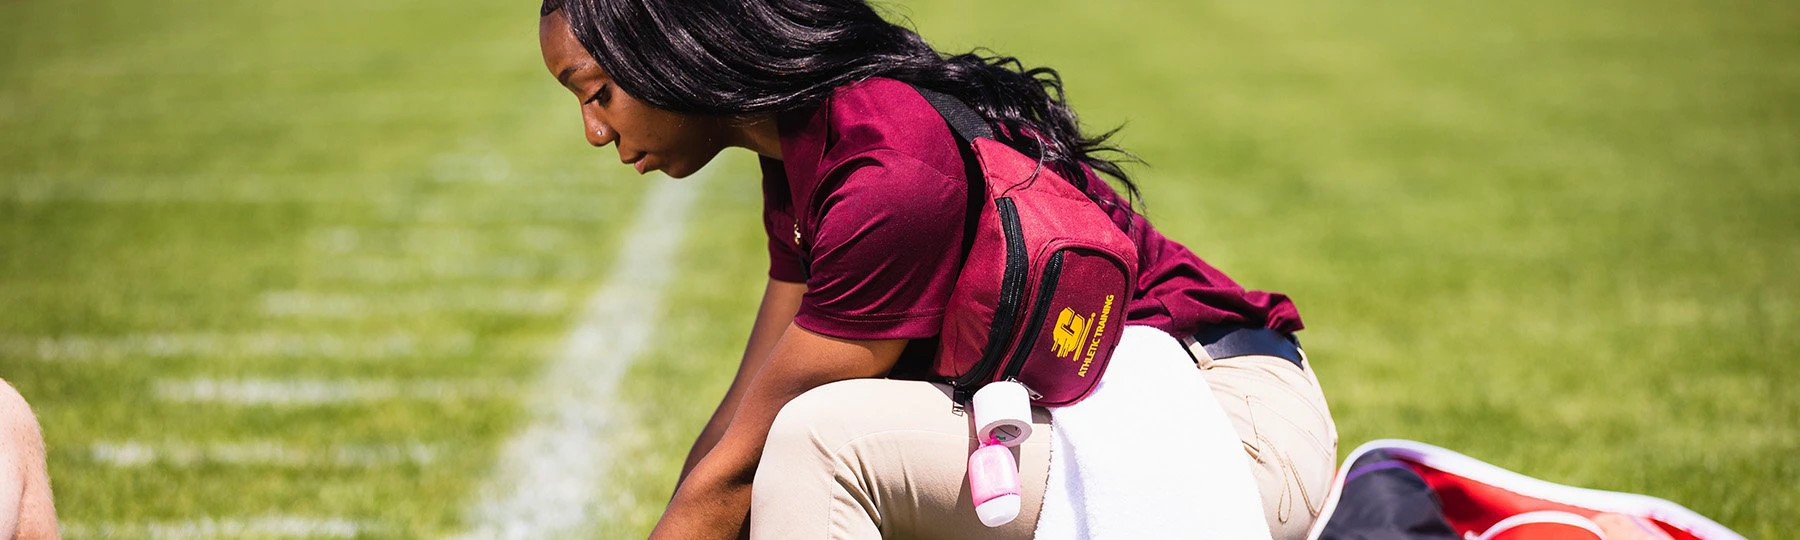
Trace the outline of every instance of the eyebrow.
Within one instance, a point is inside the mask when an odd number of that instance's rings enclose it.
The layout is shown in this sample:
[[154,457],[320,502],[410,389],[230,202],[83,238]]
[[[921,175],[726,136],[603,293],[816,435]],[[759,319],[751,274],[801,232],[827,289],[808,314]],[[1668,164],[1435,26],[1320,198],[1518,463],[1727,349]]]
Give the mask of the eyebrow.
[[563,86],[569,86],[569,77],[578,70],[593,66],[590,61],[584,61],[576,65],[566,67],[559,72],[556,78]]

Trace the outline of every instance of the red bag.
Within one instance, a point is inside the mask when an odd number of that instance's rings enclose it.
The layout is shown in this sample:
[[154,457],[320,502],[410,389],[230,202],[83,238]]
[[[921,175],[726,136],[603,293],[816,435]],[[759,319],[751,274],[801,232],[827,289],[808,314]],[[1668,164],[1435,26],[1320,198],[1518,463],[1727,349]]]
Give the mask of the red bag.
[[1049,167],[995,140],[983,117],[955,98],[925,89],[918,89],[950,125],[961,141],[969,143],[964,156],[970,163],[970,194],[983,194],[979,212],[970,216],[972,240],[947,308],[933,372],[949,380],[962,400],[988,382],[1012,379],[1027,387],[1036,406],[1065,406],[1079,401],[1093,391],[1117,346],[1138,271],[1136,245],[1095,202]]
[[1744,540],[1743,536],[1702,515],[1671,501],[1639,494],[1593,490],[1557,484],[1519,474],[1440,447],[1408,440],[1388,439],[1368,442],[1348,454],[1307,537],[1312,540],[1342,540],[1376,538],[1511,540],[1524,539]]

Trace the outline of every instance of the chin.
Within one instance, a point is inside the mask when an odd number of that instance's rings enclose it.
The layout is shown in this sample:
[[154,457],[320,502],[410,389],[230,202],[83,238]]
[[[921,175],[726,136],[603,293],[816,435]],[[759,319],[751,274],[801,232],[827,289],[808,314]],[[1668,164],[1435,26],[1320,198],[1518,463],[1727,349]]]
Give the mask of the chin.
[[710,161],[710,159],[696,163],[689,161],[672,162],[659,170],[667,176],[678,179],[689,177],[704,168]]

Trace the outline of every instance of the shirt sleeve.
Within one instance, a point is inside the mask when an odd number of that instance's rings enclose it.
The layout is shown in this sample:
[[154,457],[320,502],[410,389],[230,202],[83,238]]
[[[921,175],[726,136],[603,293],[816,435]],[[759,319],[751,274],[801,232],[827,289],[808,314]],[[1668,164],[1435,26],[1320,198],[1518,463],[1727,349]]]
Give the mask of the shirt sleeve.
[[795,321],[808,330],[845,339],[919,339],[939,334],[943,314],[959,269],[967,188],[961,179],[949,177],[914,158],[891,150],[880,150],[844,162],[827,175],[824,187],[829,190],[820,204],[810,250],[812,272],[807,281],[808,288]]

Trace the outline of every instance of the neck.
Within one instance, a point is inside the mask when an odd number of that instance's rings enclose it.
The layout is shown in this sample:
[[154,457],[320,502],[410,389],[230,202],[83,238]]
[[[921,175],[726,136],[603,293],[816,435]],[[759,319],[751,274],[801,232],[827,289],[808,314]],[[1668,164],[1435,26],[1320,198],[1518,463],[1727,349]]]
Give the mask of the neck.
[[736,126],[738,133],[738,140],[736,145],[749,149],[765,157],[777,160],[782,159],[780,140],[776,117],[774,114],[765,114],[747,118]]

